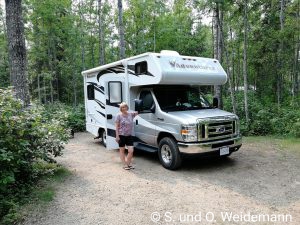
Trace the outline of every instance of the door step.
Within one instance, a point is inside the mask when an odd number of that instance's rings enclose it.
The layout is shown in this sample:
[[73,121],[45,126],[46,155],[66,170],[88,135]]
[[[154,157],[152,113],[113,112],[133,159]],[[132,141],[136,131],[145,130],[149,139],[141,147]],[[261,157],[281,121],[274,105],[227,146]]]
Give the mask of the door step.
[[134,148],[136,148],[144,151],[151,152],[153,153],[158,151],[158,148],[151,146],[136,142],[134,144]]

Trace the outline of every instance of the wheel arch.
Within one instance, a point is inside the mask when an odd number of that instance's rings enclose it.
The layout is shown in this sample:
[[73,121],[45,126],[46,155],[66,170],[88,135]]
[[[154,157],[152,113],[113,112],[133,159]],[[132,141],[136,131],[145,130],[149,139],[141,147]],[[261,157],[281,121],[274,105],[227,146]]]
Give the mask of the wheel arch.
[[99,127],[98,130],[98,137],[100,137],[105,130],[103,127]]
[[166,137],[172,138],[173,139],[177,142],[176,138],[171,134],[167,132],[161,132],[158,134],[157,141],[157,145],[159,145],[159,143],[161,140],[162,139]]

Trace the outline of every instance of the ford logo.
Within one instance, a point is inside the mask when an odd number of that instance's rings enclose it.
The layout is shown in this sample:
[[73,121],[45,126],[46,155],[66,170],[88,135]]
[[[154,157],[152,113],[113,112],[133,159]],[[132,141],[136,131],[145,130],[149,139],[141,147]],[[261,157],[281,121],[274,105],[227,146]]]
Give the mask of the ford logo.
[[216,132],[218,133],[222,133],[225,132],[225,127],[223,126],[219,126],[221,127],[216,128]]

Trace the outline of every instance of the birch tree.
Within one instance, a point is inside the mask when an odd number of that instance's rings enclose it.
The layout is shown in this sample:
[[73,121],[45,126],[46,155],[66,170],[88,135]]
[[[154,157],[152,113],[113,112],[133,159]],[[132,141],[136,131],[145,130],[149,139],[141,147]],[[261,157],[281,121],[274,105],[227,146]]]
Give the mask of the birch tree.
[[103,20],[102,1],[100,0],[98,0],[98,23],[99,41],[99,65],[104,65],[105,63],[105,48],[104,37],[103,24]]
[[25,41],[24,32],[24,25],[22,15],[22,0],[5,0],[6,12],[6,18],[7,36],[9,49],[10,67],[10,74],[13,87],[14,85],[14,90],[16,98],[21,99],[23,102],[24,107],[29,106],[30,102],[29,90],[27,72],[27,61]]
[[[280,38],[279,56],[278,59],[278,69],[276,82],[277,84],[277,103],[278,107],[280,106],[282,91],[282,87],[283,69],[283,59],[284,61],[283,54],[283,38]],[[280,0],[280,18],[279,16],[280,24],[280,33],[282,36],[284,29],[284,16],[285,0]]]
[[243,68],[244,86],[244,104],[245,114],[247,125],[249,124],[249,120],[248,103],[248,84],[247,65],[247,51],[248,39],[247,41],[248,34],[248,30],[247,11],[247,7],[248,3],[247,0],[244,0],[244,37],[243,48],[244,46],[243,53]]
[[[214,11],[213,10],[214,15],[213,17],[214,43],[214,58],[216,58],[221,64],[222,60],[222,40],[221,36],[222,28],[222,13],[220,9],[220,5],[218,0],[215,4]],[[222,96],[222,90],[220,85],[215,85],[214,88],[214,92],[215,96],[218,100],[218,108],[222,108],[223,107]]]
[[124,59],[125,57],[125,42],[124,33],[123,16],[123,11],[122,0],[118,0],[118,19],[119,25],[118,23],[119,29],[119,36],[120,40],[119,44],[120,50],[120,59]]

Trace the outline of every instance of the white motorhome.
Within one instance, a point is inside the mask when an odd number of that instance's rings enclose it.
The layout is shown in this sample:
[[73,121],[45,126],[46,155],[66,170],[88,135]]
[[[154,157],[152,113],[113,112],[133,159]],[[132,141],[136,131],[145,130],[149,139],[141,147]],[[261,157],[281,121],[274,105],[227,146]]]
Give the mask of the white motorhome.
[[86,115],[86,130],[95,136],[101,138],[103,144],[107,150],[119,148],[115,138],[115,118],[119,111],[119,103],[127,102],[130,110],[140,111],[134,120],[135,141],[134,145],[136,149],[158,153],[161,164],[168,169],[175,169],[179,167],[185,154],[196,154],[226,156],[239,149],[242,145],[238,117],[231,113],[216,108],[217,102],[214,98],[214,107],[206,99],[201,90],[202,86],[226,84],[227,74],[216,59],[180,55],[173,51],[161,51],[161,53],[146,53],[81,72],[84,78],[85,109]]

